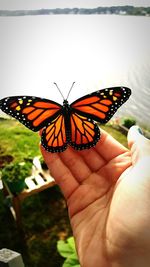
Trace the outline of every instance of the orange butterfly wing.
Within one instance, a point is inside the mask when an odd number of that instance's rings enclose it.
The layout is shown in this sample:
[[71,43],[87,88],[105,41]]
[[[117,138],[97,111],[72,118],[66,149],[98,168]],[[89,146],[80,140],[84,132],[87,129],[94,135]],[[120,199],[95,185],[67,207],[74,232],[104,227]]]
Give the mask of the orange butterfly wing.
[[100,137],[100,130],[96,124],[95,124],[94,120],[101,123],[106,123],[113,115],[117,110],[129,97],[131,93],[131,89],[124,87],[111,87],[113,88],[108,88],[94,92],[88,95],[82,97],[75,101],[70,105],[71,107],[72,113],[70,117],[71,131],[71,145],[76,149],[84,149],[92,147],[96,144]]
[[51,121],[60,113],[61,113],[62,106],[57,103],[53,101],[41,98],[30,96],[15,96],[13,97],[9,97],[5,98],[0,101],[0,108],[6,113],[17,119],[23,124],[30,129],[34,131],[38,131],[39,130],[45,126]]
[[[59,114],[53,121],[51,121],[47,127],[43,129],[42,133],[41,142],[42,146],[48,151],[53,153],[56,152],[60,152],[64,151],[67,147],[69,145],[70,145],[75,149],[80,150],[92,147],[96,144],[100,137],[100,132],[98,127],[95,122],[87,118],[75,113],[71,113],[73,114],[69,114],[68,118],[64,117],[64,115],[63,114]],[[67,130],[69,133],[69,135],[67,135]]]
[[96,144],[100,138],[100,131],[96,123],[86,117],[76,113],[72,113],[70,117],[71,136],[70,137],[70,145],[75,149],[79,150],[91,148],[92,146],[96,145]]
[[67,147],[67,145],[68,141],[66,136],[65,119],[63,115],[64,114],[59,114],[54,120],[49,123],[47,127],[43,129],[42,133],[41,142],[42,146],[48,151],[53,153],[54,152],[60,152],[64,151]]
[[72,103],[71,106],[74,111],[82,115],[101,123],[106,123],[113,115],[117,110],[129,97],[131,93],[130,89],[126,87],[111,87],[113,88],[108,88],[94,92],[90,94],[80,98]]

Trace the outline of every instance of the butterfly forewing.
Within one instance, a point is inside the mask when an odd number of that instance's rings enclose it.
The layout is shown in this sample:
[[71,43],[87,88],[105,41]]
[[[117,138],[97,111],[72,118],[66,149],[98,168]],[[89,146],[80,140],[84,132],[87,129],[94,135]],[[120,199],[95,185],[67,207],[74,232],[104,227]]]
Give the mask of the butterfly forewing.
[[15,97],[11,97],[5,98],[0,101],[0,108],[6,113],[17,119],[23,124],[30,129],[34,131],[38,131],[39,130],[48,124],[48,122],[53,120],[61,111],[62,106],[57,103],[53,101],[36,97],[30,96],[17,96]]
[[71,106],[74,111],[82,115],[101,123],[106,123],[113,115],[117,110],[129,97],[131,93],[130,89],[126,87],[111,87],[113,88],[108,88],[94,92],[79,99],[72,103]]

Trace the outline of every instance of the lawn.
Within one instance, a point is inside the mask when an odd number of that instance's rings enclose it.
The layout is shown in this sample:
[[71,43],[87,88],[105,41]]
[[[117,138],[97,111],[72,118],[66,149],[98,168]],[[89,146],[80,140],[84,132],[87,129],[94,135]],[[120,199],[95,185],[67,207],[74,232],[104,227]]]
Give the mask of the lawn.
[[[61,267],[64,260],[58,253],[56,248],[58,240],[72,235],[72,233],[68,217],[67,209],[65,201],[58,187],[54,186],[53,188],[44,191],[38,194],[28,197],[22,204],[22,218],[24,235],[20,235],[13,218],[8,208],[8,203],[4,198],[2,191],[0,191],[0,249],[5,247],[20,252],[24,258],[25,267]],[[15,161],[22,161],[25,159],[40,155],[39,144],[40,138],[38,133],[34,133],[23,126],[14,120],[4,120],[0,119],[0,159],[1,167],[7,164],[7,159],[12,159]],[[102,127],[119,141],[126,146],[126,137],[117,130],[113,128],[109,125]]]
[[39,148],[39,144],[40,138],[38,134],[33,132],[22,125],[22,124],[15,120],[11,120],[1,119],[0,122],[0,141],[1,139],[0,146],[0,151],[1,155],[10,155],[14,157],[15,161],[19,160],[20,161],[24,160],[24,158],[34,157],[35,155],[39,155],[40,153]]

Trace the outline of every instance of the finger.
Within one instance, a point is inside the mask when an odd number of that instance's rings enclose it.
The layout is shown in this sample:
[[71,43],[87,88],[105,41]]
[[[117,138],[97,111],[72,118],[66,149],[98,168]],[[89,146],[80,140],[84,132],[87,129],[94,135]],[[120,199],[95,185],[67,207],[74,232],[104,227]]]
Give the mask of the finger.
[[128,144],[130,148],[134,142],[135,143],[141,145],[148,141],[149,142],[147,138],[145,137],[144,136],[142,132],[142,131],[139,126],[135,125],[137,126],[133,126],[129,129],[128,136]]
[[42,135],[43,128],[39,130],[39,136],[43,136]]
[[124,153],[119,155],[111,160],[111,161],[100,170],[99,169],[98,174],[103,176],[112,183],[116,182],[121,175],[127,168],[131,166],[131,158],[130,151],[128,151]]
[[60,158],[60,155],[57,153],[50,153],[47,151],[41,146],[40,145],[41,152],[48,167],[57,184],[59,185],[66,199],[69,198],[72,193],[76,190],[79,185],[77,181],[70,171],[65,165]]
[[101,129],[101,136],[100,140],[95,147],[96,151],[107,161],[109,161],[115,157],[129,150],[126,148],[116,140],[109,134],[105,131]]
[[140,159],[148,156],[149,158],[150,156],[150,140],[149,140],[140,133],[142,133],[140,128],[138,126],[134,126],[132,127],[131,127],[128,133],[128,144],[130,148],[132,153],[132,157],[133,163],[134,164]]
[[84,160],[88,166],[91,170],[93,172],[97,172],[100,168],[106,164],[106,162],[103,157],[99,154],[98,153],[95,148],[92,148],[88,150],[83,150],[78,152]]
[[78,182],[80,183],[84,180],[91,174],[91,170],[90,169],[78,152],[74,150],[70,147],[68,147],[68,149],[64,152],[60,154],[61,160],[63,161],[64,165],[66,165]]

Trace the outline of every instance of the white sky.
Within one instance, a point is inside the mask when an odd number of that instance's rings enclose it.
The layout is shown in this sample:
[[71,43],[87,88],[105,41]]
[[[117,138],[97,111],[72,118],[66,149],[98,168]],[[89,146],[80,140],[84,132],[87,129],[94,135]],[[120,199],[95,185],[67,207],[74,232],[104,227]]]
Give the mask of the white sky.
[[84,7],[91,8],[101,6],[106,6],[121,5],[125,5],[144,6],[150,6],[150,0],[0,0],[0,9],[7,9],[11,10],[20,9],[30,9],[49,8],[53,8],[60,7],[58,8],[71,7],[69,8],[76,7]]

